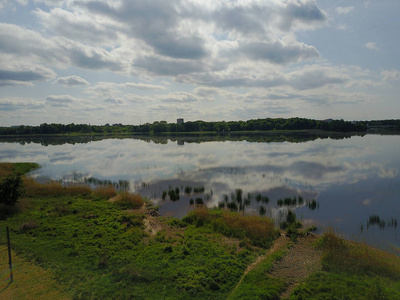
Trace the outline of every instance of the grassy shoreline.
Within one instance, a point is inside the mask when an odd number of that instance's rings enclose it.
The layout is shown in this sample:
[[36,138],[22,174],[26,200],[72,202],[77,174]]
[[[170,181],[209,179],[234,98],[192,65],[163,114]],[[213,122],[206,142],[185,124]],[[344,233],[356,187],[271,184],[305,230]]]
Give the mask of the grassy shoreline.
[[[13,249],[19,259],[45,270],[53,277],[62,295],[75,299],[130,299],[281,299],[333,299],[337,297],[365,299],[398,299],[400,295],[400,260],[397,256],[360,244],[346,241],[331,231],[320,237],[299,230],[294,238],[285,237],[286,232],[276,230],[268,218],[246,216],[217,209],[211,210],[201,206],[183,219],[160,217],[149,203],[142,205],[137,194],[135,200],[119,195],[109,186],[95,191],[83,186],[63,187],[55,183],[42,185],[25,178],[26,195],[11,209],[0,208],[0,232],[4,232],[6,226],[10,226]],[[12,164],[0,164],[0,170],[7,169],[1,176],[18,169],[27,172],[36,165]],[[311,271],[304,276],[288,277],[282,270],[289,269],[292,274],[303,273],[304,263],[311,255],[314,259],[305,267]],[[20,288],[44,289],[39,284]],[[0,234],[0,245],[5,246],[5,236]],[[8,269],[3,263],[1,270]]]

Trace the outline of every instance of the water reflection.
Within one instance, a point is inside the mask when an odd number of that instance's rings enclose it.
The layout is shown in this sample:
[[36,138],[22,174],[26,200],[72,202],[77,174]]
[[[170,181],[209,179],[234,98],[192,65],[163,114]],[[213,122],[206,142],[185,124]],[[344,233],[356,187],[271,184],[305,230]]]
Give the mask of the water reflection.
[[[161,205],[160,212],[166,215],[184,216],[200,202],[210,207],[219,206],[242,211],[247,214],[261,214],[275,218],[277,222],[284,217],[288,210],[293,210],[304,223],[317,225],[321,232],[323,228],[330,225],[348,238],[359,239],[387,248],[400,248],[399,227],[388,226],[390,218],[396,218],[400,209],[399,136],[385,136],[373,135],[331,138],[299,135],[279,135],[226,136],[152,137],[142,137],[134,139],[102,139],[97,141],[91,137],[89,141],[59,144],[45,141],[25,143],[14,141],[0,143],[0,160],[5,161],[35,161],[44,166],[34,176],[74,182],[88,181],[92,184],[100,184],[105,181],[121,185],[147,196],[157,205]],[[385,222],[385,227],[371,223],[367,225],[370,216],[375,215]],[[185,193],[186,187],[204,187],[204,191],[199,193]],[[179,201],[170,199],[169,190],[179,188]],[[359,230],[362,223],[363,231]]]

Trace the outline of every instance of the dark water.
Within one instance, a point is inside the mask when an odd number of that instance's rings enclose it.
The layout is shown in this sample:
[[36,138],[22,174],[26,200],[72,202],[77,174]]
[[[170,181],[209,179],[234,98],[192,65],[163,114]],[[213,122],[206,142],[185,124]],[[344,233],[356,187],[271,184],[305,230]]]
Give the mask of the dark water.
[[[264,214],[273,218],[278,222],[284,218],[289,208],[307,225],[316,225],[321,233],[329,225],[347,238],[359,240],[399,254],[400,247],[400,205],[400,135],[333,136],[329,138],[314,135],[278,136],[251,136],[200,137],[117,139],[106,139],[94,141],[90,138],[77,140],[9,140],[0,142],[0,160],[13,162],[30,161],[39,163],[44,167],[32,176],[40,178],[60,179],[65,182],[82,181],[92,178],[129,184],[130,189],[150,198],[154,203],[161,206],[160,213],[181,217],[196,206],[189,203],[202,200],[209,207],[234,204],[248,214]],[[179,189],[179,201],[170,201],[168,195],[162,200],[163,191]],[[196,194],[185,195],[185,188],[205,189]]]

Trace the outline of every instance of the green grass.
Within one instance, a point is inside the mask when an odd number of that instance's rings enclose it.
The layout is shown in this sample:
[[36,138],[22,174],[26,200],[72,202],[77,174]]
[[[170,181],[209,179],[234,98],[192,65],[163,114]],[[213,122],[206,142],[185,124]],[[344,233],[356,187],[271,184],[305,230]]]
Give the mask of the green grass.
[[285,283],[282,279],[269,276],[268,272],[272,267],[274,262],[282,258],[285,254],[284,250],[279,250],[271,255],[265,259],[246,275],[241,283],[238,288],[233,291],[229,298],[230,300],[239,299],[263,299],[268,300],[278,299],[285,287]]
[[279,237],[280,233],[278,229],[275,228],[272,220],[261,216],[248,216],[233,212],[218,209],[210,210],[206,206],[201,206],[191,212],[182,220],[183,224],[193,224],[197,227],[205,227],[209,228],[214,232],[221,233],[230,237],[242,239],[245,243],[249,243],[254,246],[266,248],[270,247],[275,239]]
[[26,174],[40,167],[40,165],[36,163],[31,163],[27,162],[25,163],[0,163],[0,177],[1,177],[12,174],[13,173]]
[[331,229],[321,237],[318,246],[322,248],[324,252],[322,260],[323,270],[313,274],[301,285],[292,293],[289,299],[394,299],[400,299],[400,257],[367,246],[363,244],[347,241],[338,236]]
[[[30,202],[28,207],[0,222],[0,232],[5,232],[5,227],[10,226],[12,246],[18,255],[39,265],[55,274],[57,282],[74,298],[83,299],[99,298],[142,299],[165,299],[195,299],[223,299],[227,296],[240,278],[247,265],[253,260],[257,252],[251,252],[245,248],[227,243],[220,243],[220,238],[204,228],[189,225],[183,233],[172,238],[150,237],[144,232],[143,215],[139,212],[129,212],[124,210],[117,204],[98,199],[91,195],[73,195],[57,196],[44,196],[22,199],[21,202]],[[5,237],[1,234],[0,243],[6,245]],[[166,224],[170,222],[166,219],[162,221]]]

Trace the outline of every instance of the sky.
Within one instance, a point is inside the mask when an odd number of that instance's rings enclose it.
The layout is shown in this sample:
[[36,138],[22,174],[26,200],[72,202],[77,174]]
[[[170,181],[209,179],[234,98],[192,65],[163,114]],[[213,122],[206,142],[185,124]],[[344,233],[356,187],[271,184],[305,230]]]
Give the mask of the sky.
[[0,0],[0,126],[37,125],[44,123],[82,123],[96,125],[119,123],[136,125],[158,121],[176,122],[176,119],[213,121],[300,117],[319,119],[367,120],[400,118],[400,34],[400,1],[392,0],[141,0]]

